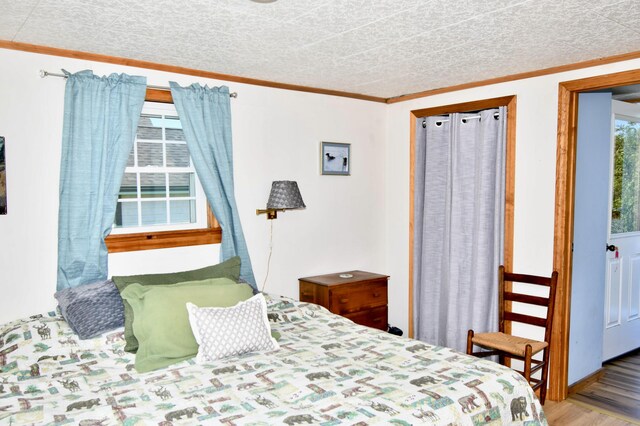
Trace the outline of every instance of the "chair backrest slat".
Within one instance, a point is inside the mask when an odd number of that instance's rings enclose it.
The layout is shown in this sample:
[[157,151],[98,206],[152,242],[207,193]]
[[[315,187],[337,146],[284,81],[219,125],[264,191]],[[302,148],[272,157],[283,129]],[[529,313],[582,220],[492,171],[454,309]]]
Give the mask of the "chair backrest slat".
[[546,286],[550,286],[552,281],[551,277],[544,277],[531,275],[510,273],[504,271],[504,281],[518,282],[523,283],[542,285]]
[[[534,276],[533,275],[509,273],[504,271],[504,266],[500,266],[498,271],[499,285],[499,330],[505,332],[505,321],[519,322],[541,327],[545,328],[545,341],[549,343],[551,334],[551,327],[555,302],[555,294],[556,290],[558,273],[554,271],[550,277]],[[513,292],[511,287],[504,284],[508,282],[541,285],[549,288],[549,293],[548,297],[543,297]],[[511,302],[517,302],[534,305],[547,307],[546,318],[536,317],[512,312]]]
[[518,302],[522,303],[531,304],[542,306],[548,306],[549,302],[549,298],[545,297],[541,297],[505,291],[504,294],[504,299],[506,300]]
[[517,322],[529,324],[541,327],[546,327],[547,323],[547,318],[543,318],[522,314],[511,312],[504,312],[504,319],[507,321]]

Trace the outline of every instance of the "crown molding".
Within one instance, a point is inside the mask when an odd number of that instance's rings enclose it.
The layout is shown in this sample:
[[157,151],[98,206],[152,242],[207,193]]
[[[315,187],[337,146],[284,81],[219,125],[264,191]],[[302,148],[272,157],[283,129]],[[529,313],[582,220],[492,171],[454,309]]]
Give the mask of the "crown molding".
[[594,59],[581,62],[515,74],[451,86],[388,98],[386,102],[389,104],[397,103],[430,96],[472,88],[519,80],[563,72],[586,68],[640,58],[640,50],[628,53]]
[[226,81],[279,89],[350,98],[381,103],[385,103],[387,98],[378,97],[355,93],[297,85],[250,78],[182,67],[133,59],[51,47],[4,40],[0,40],[0,48],[57,56],[115,64],[162,71]]

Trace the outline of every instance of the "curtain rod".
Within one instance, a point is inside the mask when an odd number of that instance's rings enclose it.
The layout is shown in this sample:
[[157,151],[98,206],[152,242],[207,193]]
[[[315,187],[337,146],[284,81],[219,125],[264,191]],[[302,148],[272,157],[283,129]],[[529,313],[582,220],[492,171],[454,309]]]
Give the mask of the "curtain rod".
[[[482,117],[480,115],[476,115],[474,116],[464,117],[460,120],[464,123],[466,120],[479,119]],[[438,120],[435,122],[436,126],[440,126],[443,123],[451,121],[448,119],[441,119],[443,120]],[[422,123],[422,127],[426,129],[426,119],[423,119]],[[495,112],[493,116],[496,120],[499,118],[499,113]]]
[[[62,74],[49,72],[45,70],[40,70],[40,77],[43,78],[50,76],[65,78],[66,80],[67,76],[68,75]],[[165,86],[147,85],[148,88],[153,89],[166,91],[170,91],[170,87]],[[228,94],[232,98],[237,98],[238,95],[237,92],[232,92]]]

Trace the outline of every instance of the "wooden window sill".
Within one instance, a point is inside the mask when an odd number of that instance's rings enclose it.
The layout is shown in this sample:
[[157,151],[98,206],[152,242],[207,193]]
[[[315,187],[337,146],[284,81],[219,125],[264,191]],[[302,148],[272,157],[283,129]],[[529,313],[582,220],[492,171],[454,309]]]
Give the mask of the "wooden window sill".
[[203,229],[141,233],[109,235],[105,240],[109,253],[113,253],[133,251],[157,249],[189,246],[221,243],[221,228],[205,228]]

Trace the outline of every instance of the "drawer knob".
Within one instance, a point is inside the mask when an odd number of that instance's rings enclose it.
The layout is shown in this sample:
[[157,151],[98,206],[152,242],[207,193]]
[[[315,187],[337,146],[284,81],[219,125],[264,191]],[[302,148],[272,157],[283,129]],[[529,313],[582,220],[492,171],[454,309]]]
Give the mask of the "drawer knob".
[[312,293],[307,292],[303,292],[302,295],[305,296],[312,296]]
[[338,301],[342,304],[344,304],[348,303],[349,299],[347,298],[342,298]]
[[379,292],[374,292],[373,295],[373,297],[380,297],[381,295],[381,293]]
[[375,323],[378,323],[382,321],[382,318],[377,318],[373,319],[374,324]]

